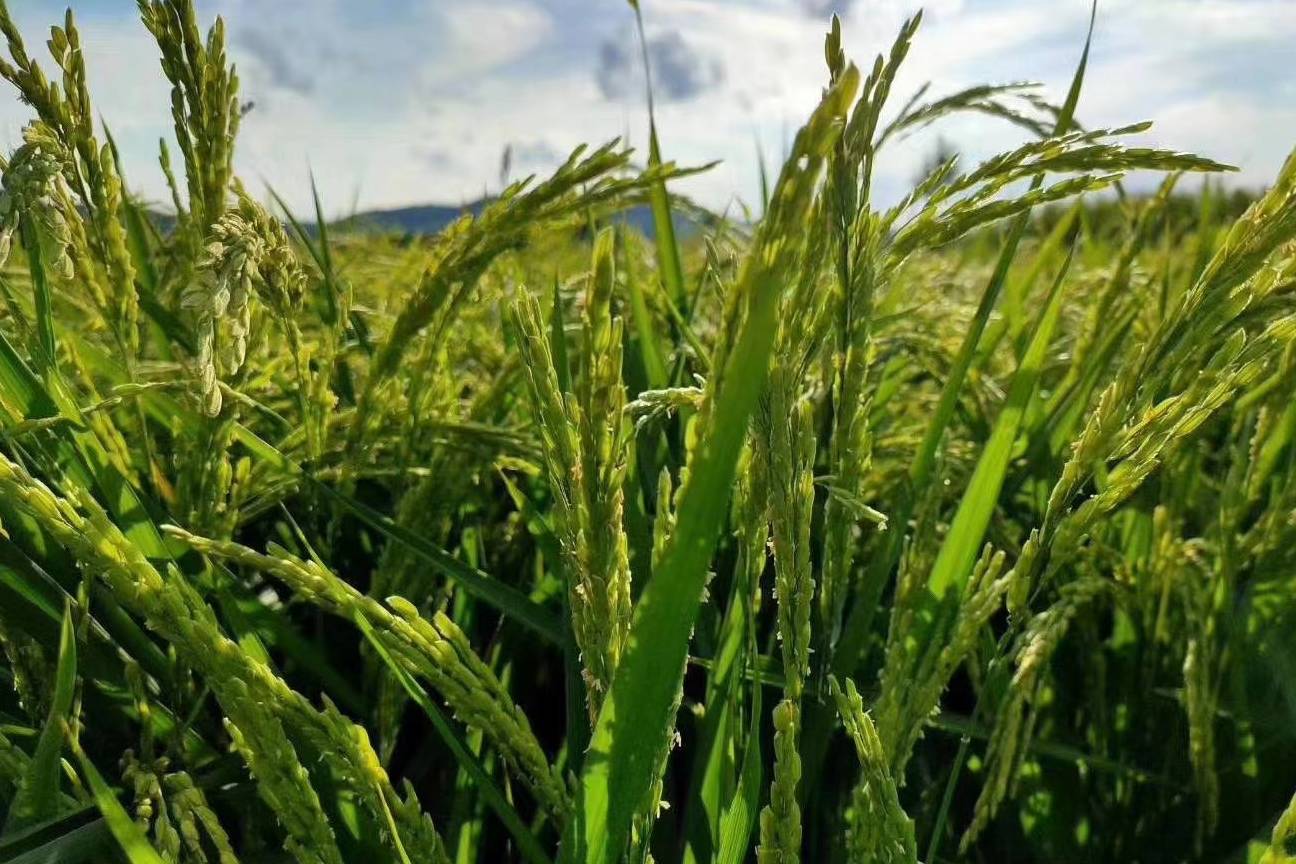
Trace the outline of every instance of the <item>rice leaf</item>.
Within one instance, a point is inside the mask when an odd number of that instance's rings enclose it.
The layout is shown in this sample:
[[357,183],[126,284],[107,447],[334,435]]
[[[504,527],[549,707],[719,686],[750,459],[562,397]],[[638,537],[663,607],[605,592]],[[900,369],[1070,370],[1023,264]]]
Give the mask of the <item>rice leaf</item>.
[[549,341],[560,393],[572,393],[571,370],[565,328],[565,322],[558,282],[555,278],[553,286]]
[[759,811],[760,791],[762,787],[761,721],[762,683],[757,676],[753,681],[750,703],[751,718],[742,765],[739,775],[737,793],[723,811],[720,824],[720,842],[715,864],[741,864],[746,858]]
[[485,601],[554,644],[562,645],[565,639],[563,628],[554,615],[512,587],[474,568],[359,501],[317,481],[310,481],[315,488],[375,530],[403,545],[419,557],[453,580],[469,593]]
[[7,864],[81,864],[86,861],[95,864],[116,853],[117,845],[107,825],[92,803],[75,811],[29,827],[21,832],[0,838],[0,860]]
[[26,774],[9,809],[4,828],[5,835],[57,816],[60,796],[61,760],[65,726],[75,720],[72,713],[77,677],[76,637],[70,602],[65,600],[58,650],[58,661],[50,710]]
[[130,864],[167,864],[148,841],[142,830],[128,814],[119,802],[116,796],[92,762],[79,747],[73,747],[74,751],[92,797],[99,809],[109,830]]
[[[628,642],[594,730],[581,781],[580,812],[565,836],[561,861],[611,864],[623,854],[631,821],[653,782],[653,768],[670,737],[691,629],[697,615],[710,557],[721,528],[741,446],[767,370],[777,324],[776,315],[789,249],[768,233],[760,237],[737,288],[746,305],[746,315],[722,370],[704,437],[697,444],[677,506],[675,530],[652,577],[635,606]],[[767,233],[782,230],[800,218],[843,109],[858,84],[858,74],[849,74],[829,92],[797,140],[802,149],[788,164],[773,196],[788,209],[783,218],[762,226]]]
[[649,389],[663,389],[668,386],[668,373],[659,340],[647,302],[642,281],[633,264],[633,247],[630,241],[623,237],[618,237],[617,247],[623,258],[622,269],[629,294],[630,306],[636,337],[648,383]]
[[968,485],[927,581],[927,589],[939,600],[951,590],[960,589],[972,567],[981,546],[1007,472],[1011,455],[1029,403],[1034,395],[1041,369],[1062,309],[1062,288],[1074,254],[1074,245],[1060,268],[1046,297],[1027,350],[1014,376],[1006,399]]
[[354,621],[383,662],[409,696],[427,715],[438,735],[450,750],[456,760],[472,779],[482,797],[502,821],[524,856],[532,864],[549,864],[550,860],[538,843],[534,834],[527,827],[482,764],[420,684],[409,675],[393,658],[374,633],[372,625],[363,616],[356,614]]
[[49,282],[49,274],[44,262],[45,246],[43,230],[35,220],[24,217],[21,221],[21,231],[24,248],[27,254],[34,295],[35,321],[39,349],[36,356],[42,375],[57,371],[57,348],[55,339],[52,291]]

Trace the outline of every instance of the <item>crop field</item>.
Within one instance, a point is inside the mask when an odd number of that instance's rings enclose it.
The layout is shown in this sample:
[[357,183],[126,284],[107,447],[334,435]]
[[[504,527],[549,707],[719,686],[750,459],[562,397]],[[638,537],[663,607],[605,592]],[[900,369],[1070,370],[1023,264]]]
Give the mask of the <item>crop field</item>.
[[[450,864],[758,864],[909,862],[1296,862],[1296,156],[1249,201],[1225,190],[1211,157],[1131,144],[1147,124],[1099,130],[1083,123],[1087,41],[1060,104],[1023,85],[897,94],[891,85],[922,28],[915,16],[881,57],[846,57],[837,18],[826,30],[822,87],[746,219],[720,218],[677,194],[677,180],[706,168],[673,164],[653,133],[640,152],[615,141],[579,149],[552,174],[522,180],[435,236],[399,236],[296,212],[231,169],[243,105],[222,22],[199,21],[191,0],[139,0],[171,91],[174,138],[159,155],[173,197],[165,218],[136,195],[88,87],[81,39],[70,11],[42,45],[0,6],[0,79],[31,112],[19,146],[0,160],[0,861],[4,864]],[[918,130],[966,113],[1017,126],[1025,144],[975,165],[940,160],[899,203],[873,198],[874,160]],[[1127,190],[1129,173],[1158,175],[1150,195]]]

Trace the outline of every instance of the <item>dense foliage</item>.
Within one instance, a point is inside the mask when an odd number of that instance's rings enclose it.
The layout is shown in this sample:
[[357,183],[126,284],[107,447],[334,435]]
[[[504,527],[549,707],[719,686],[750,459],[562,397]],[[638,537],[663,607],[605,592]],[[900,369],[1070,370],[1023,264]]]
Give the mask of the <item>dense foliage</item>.
[[[825,42],[826,85],[750,224],[713,220],[696,236],[676,237],[668,182],[688,172],[662,161],[654,129],[644,169],[618,143],[576,152],[549,178],[522,181],[432,239],[330,233],[317,201],[314,229],[248,193],[230,168],[242,108],[221,22],[202,34],[190,0],[139,0],[171,85],[176,154],[160,152],[177,217],[163,229],[128,189],[109,131],[94,114],[73,15],[51,32],[50,63],[33,59],[0,1],[1,73],[35,115],[4,167],[0,211],[0,674],[0,862],[542,862],[1296,861],[1296,341],[1296,158],[1240,216],[1209,185],[1190,207],[1172,193],[1182,174],[1226,169],[1207,158],[1124,143],[1147,125],[1091,131],[1077,122],[1085,60],[1061,106],[1020,84],[893,100],[890,87],[919,26],[917,17],[863,74],[845,58],[836,20]],[[877,154],[958,111],[1020,125],[1028,143],[968,169],[944,160],[900,203],[883,207],[870,196]],[[1134,169],[1165,174],[1156,195],[1126,196],[1119,181]],[[649,207],[657,230],[649,240],[618,218],[628,207]]]

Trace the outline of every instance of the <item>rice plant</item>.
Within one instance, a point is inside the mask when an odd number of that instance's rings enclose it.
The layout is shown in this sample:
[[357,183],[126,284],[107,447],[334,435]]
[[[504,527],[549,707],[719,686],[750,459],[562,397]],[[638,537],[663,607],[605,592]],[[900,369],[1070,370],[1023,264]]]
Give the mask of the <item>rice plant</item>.
[[[899,98],[893,89],[922,19],[907,20],[887,53],[857,68],[834,17],[825,39],[824,89],[793,138],[756,221],[707,216],[697,237],[676,234],[672,213],[701,213],[671,185],[696,169],[665,161],[652,114],[646,160],[618,141],[576,150],[549,177],[523,179],[434,237],[410,241],[328,225],[317,197],[312,232],[271,193],[260,197],[232,169],[243,105],[219,18],[204,31],[191,0],[139,0],[170,88],[176,150],[158,149],[175,219],[162,220],[135,195],[86,85],[87,58],[71,11],[36,57],[0,1],[1,76],[33,114],[19,147],[0,162],[0,671],[0,862],[249,862],[612,862],[1296,861],[1296,155],[1242,213],[1229,214],[1218,185],[1183,178],[1231,170],[1208,157],[1128,143],[1148,122],[1097,130],[1082,123],[1088,39],[1062,104],[1021,83]],[[874,194],[877,161],[919,129],[963,113],[1017,126],[1027,143],[971,166],[943,160],[895,204]],[[1135,170],[1164,176],[1155,195],[1130,195],[1122,181]],[[657,230],[648,238],[621,217],[646,206]]]

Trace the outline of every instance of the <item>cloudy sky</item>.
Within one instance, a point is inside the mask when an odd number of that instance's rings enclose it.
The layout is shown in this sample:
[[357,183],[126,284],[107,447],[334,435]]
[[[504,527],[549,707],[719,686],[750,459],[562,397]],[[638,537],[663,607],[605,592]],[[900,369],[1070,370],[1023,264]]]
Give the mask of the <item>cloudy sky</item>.
[[[550,169],[576,144],[622,136],[643,148],[647,117],[632,12],[623,0],[197,0],[202,23],[224,15],[246,98],[255,102],[240,139],[236,168],[254,188],[267,179],[298,209],[309,202],[308,171],[313,168],[329,210],[463,202],[499,188],[501,153],[510,146],[514,175]],[[686,182],[683,190],[715,208],[756,197],[758,149],[772,161],[815,102],[824,80],[822,40],[829,12],[842,13],[847,53],[865,67],[919,4],[897,0],[643,0],[664,154],[686,165],[721,160],[717,169]],[[1101,0],[1094,50],[1079,113],[1086,125],[1116,125],[1148,118],[1157,122],[1147,140],[1221,159],[1242,169],[1231,182],[1261,187],[1296,141],[1296,2],[1292,0]],[[1060,102],[1082,46],[1089,0],[932,0],[896,93],[903,97],[927,80],[936,94],[977,82],[1039,81],[1046,95]],[[122,147],[131,186],[155,201],[166,198],[156,161],[158,137],[170,135],[168,96],[152,44],[130,0],[73,0],[88,56],[92,95]],[[983,118],[946,125],[942,135],[969,159],[982,157],[1021,141],[1021,131]],[[878,176],[883,197],[898,195],[936,143],[930,134],[896,146]],[[34,53],[64,5],[50,0],[7,0]],[[30,111],[7,94],[0,102],[0,146],[14,147]]]

